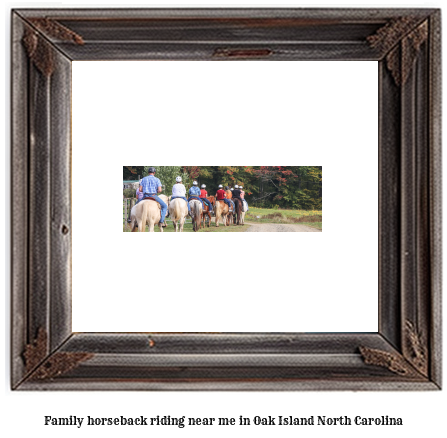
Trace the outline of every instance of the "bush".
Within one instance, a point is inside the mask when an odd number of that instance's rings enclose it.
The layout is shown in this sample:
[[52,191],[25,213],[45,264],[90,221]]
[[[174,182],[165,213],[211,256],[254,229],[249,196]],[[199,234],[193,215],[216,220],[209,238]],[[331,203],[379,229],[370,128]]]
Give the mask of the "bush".
[[128,188],[123,190],[123,194],[124,198],[136,198],[136,190],[135,190],[131,188]]
[[273,214],[269,214],[262,217],[264,219],[272,219],[283,218],[283,217],[282,213],[271,213]]
[[315,216],[304,216],[297,218],[293,217],[288,219],[293,223],[308,222],[322,222],[322,216],[318,215],[313,215]]

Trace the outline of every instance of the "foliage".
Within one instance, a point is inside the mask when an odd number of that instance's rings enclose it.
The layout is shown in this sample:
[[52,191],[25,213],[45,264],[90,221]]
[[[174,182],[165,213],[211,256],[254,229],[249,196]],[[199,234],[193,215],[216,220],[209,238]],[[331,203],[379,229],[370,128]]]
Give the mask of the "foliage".
[[[156,175],[164,186],[164,194],[171,195],[171,187],[175,184],[175,177],[181,175],[187,190],[191,187],[193,181],[197,180],[200,185],[205,184],[209,195],[215,195],[219,184],[231,186],[243,185],[246,199],[251,206],[280,209],[309,210],[322,210],[322,166],[153,166],[157,168]],[[130,167],[135,173],[141,168],[141,175],[146,177],[148,165],[144,167],[132,166],[124,166],[124,170]],[[127,179],[136,179],[136,176]]]
[[123,190],[123,194],[124,198],[136,198],[136,190],[132,188],[128,188]]
[[[172,187],[176,182],[176,177],[181,176],[182,178],[182,182],[187,189],[192,185],[192,181],[190,177],[187,173],[183,171],[182,166],[153,166],[156,170],[155,176],[160,179],[163,186],[163,193],[169,196],[172,194]],[[148,168],[152,166],[144,166],[144,176],[148,176]]]
[[189,178],[193,180],[195,180],[199,177],[200,173],[200,167],[196,166],[182,166],[182,169],[184,173],[188,174]]
[[144,170],[144,166],[123,166],[123,181],[130,180],[136,180],[140,179],[138,177],[142,178]]

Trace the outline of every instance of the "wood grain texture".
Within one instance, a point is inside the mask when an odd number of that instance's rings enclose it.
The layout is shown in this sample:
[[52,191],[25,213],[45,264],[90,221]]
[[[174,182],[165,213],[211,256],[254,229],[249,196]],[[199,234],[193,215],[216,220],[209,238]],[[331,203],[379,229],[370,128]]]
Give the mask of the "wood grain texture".
[[28,60],[22,45],[22,38],[25,27],[23,21],[14,14],[12,20],[12,42],[11,46],[12,60],[11,88],[12,92],[11,133],[11,235],[11,313],[13,317],[11,344],[11,362],[12,366],[11,379],[11,384],[14,388],[25,374],[25,365],[23,361],[22,354],[28,341],[27,331],[28,321],[28,265],[29,219],[28,202],[29,154],[28,141],[29,137],[28,118],[28,98],[27,87],[29,82],[28,71]]
[[30,163],[29,178],[29,195],[28,199],[30,219],[29,236],[29,252],[28,256],[29,264],[28,303],[29,320],[28,327],[28,339],[35,339],[38,329],[42,327],[49,333],[49,312],[50,264],[50,192],[51,154],[50,125],[51,110],[49,105],[50,91],[50,78],[39,70],[34,64],[30,62],[29,83],[29,150]]
[[[319,9],[70,10],[56,9],[52,10],[17,10],[13,12],[13,188],[13,196],[21,197],[12,210],[13,236],[13,295],[12,388],[24,390],[436,390],[441,387],[441,191],[440,12],[432,9]],[[288,60],[379,60],[379,332],[351,334],[257,333],[116,333],[71,333],[71,200],[70,196],[71,124],[71,60],[153,59],[227,62],[231,60],[277,61]],[[26,57],[35,50],[36,34],[51,54],[51,69],[41,68]],[[26,370],[22,355],[29,356],[40,327],[49,335],[38,349],[38,361]],[[27,48],[22,43],[27,25],[34,31]],[[19,219],[25,210],[25,232]],[[379,35],[371,46],[371,35]],[[82,35],[82,44],[75,43]]]
[[401,343],[401,317],[400,312],[402,299],[401,294],[401,257],[400,248],[402,239],[401,228],[401,148],[397,145],[401,145],[401,107],[400,90],[385,65],[385,61],[380,61],[379,67],[379,197],[379,330],[396,348],[400,349]]
[[439,10],[431,14],[429,19],[428,70],[429,79],[428,104],[428,114],[429,182],[429,236],[430,258],[430,296],[428,300],[430,307],[430,330],[427,336],[429,344],[430,360],[429,364],[431,377],[438,385],[442,386],[442,135],[441,98],[442,94],[441,49],[441,11]]
[[50,104],[52,114],[50,122],[51,140],[51,157],[52,169],[51,173],[50,222],[51,251],[50,256],[51,265],[50,280],[50,310],[51,314],[49,331],[50,335],[50,348],[53,352],[71,333],[71,294],[61,294],[60,290],[71,291],[71,171],[71,62],[61,54],[57,52],[54,56],[54,71],[51,78],[49,106]]

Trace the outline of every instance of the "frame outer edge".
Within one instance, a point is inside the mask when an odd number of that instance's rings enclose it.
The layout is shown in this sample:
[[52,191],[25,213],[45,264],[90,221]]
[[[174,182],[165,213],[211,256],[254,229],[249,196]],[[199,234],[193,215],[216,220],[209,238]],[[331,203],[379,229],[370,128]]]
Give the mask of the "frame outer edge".
[[18,385],[25,373],[25,367],[21,356],[27,343],[27,322],[28,236],[27,231],[29,227],[28,218],[28,139],[29,135],[28,128],[28,61],[21,43],[24,26],[21,18],[13,12],[11,16],[11,106],[11,236],[11,358],[11,387]]
[[[232,8],[211,8],[207,7],[191,8],[184,7],[176,8],[162,7],[164,8],[124,8],[118,11],[120,16],[129,19],[145,17],[156,18],[170,18],[174,16],[182,18],[203,18],[218,17],[241,18],[249,17],[258,18],[270,18],[274,16],[280,18],[299,17],[310,18],[318,17],[326,19],[338,19],[353,20],[357,19],[386,20],[409,14],[424,18],[434,11],[434,8],[357,8],[353,7],[341,8],[309,8],[297,7],[279,8],[275,7],[259,8],[254,7]],[[51,14],[53,18],[68,17],[72,19],[81,17],[100,18],[114,18],[117,14],[116,9],[111,8],[91,9],[81,8],[71,9],[67,8],[55,9],[41,8],[37,9],[17,8],[17,12],[26,18],[33,17],[43,17]]]
[[429,49],[430,63],[429,80],[430,88],[429,95],[430,115],[429,119],[430,163],[430,235],[431,257],[431,296],[432,306],[431,313],[432,317],[430,343],[430,372],[432,381],[440,387],[442,386],[442,301],[441,297],[442,285],[442,131],[442,119],[441,102],[442,84],[441,73],[442,69],[441,46],[441,10],[437,10],[430,17]]
[[[66,212],[63,207],[58,211],[54,211],[56,197],[51,188],[54,181],[63,182],[68,177],[52,174],[59,158],[66,165],[66,151],[55,151],[53,147],[67,144],[53,138],[51,118],[53,114],[51,83],[45,85],[30,83],[36,79],[27,68],[29,64],[21,44],[21,24],[12,26],[13,40],[12,52],[13,60],[13,69],[20,68],[19,75],[13,70],[12,89],[13,111],[12,144],[12,171],[11,198],[19,200],[12,210],[12,224],[13,238],[11,248],[13,259],[12,265],[13,311],[12,349],[13,371],[11,381],[13,386],[18,386],[24,374],[23,362],[19,364],[25,345],[40,322],[50,329],[50,336],[60,328],[63,332],[51,339],[51,351],[58,347],[65,337],[70,324],[66,316],[67,304],[58,305],[53,313],[53,307],[61,291],[54,282],[51,272],[41,272],[37,269],[42,263],[38,248],[24,229],[32,232],[43,230],[43,257],[53,262],[53,237],[60,220],[66,219]],[[430,258],[431,290],[430,353],[431,381],[418,386],[422,389],[438,389],[441,384],[441,262],[441,114],[441,40],[440,11],[431,9],[430,21],[429,72],[430,76],[429,111],[430,195]],[[37,179],[34,159],[29,165],[29,156],[36,152],[46,171],[44,183],[39,183],[46,188],[43,206],[36,204],[38,190],[20,172]],[[20,205],[28,213],[32,208],[34,213],[47,209],[49,214],[46,222],[27,219],[26,227],[14,225],[23,215]],[[29,112],[30,101],[35,99],[38,103],[45,102],[43,112],[36,121],[31,120],[31,116],[37,118],[38,114]],[[31,149],[32,127],[38,126],[38,141],[45,146],[43,151]],[[378,385],[386,389],[403,389],[399,383],[390,385],[380,381],[372,383],[376,390]],[[66,244],[56,241],[56,250],[66,255]],[[24,382],[19,389],[36,389],[31,382]],[[13,11],[13,22],[22,22],[20,15]],[[26,121],[21,127],[16,124],[23,116]],[[50,165],[41,154],[49,154]],[[351,389],[339,382],[342,387],[329,389]],[[23,189],[31,197],[31,202],[23,194]],[[271,390],[277,390],[277,384],[272,383]],[[69,292],[66,296],[70,310]],[[57,139],[64,134],[55,133]],[[300,382],[296,389],[303,389]],[[96,381],[92,386],[102,385]],[[66,116],[64,107],[61,116]],[[64,198],[68,194],[60,192]],[[59,120],[54,126],[61,125]],[[251,385],[247,382],[247,391]],[[374,389],[366,387],[357,389]],[[69,149],[72,143],[68,140]]]

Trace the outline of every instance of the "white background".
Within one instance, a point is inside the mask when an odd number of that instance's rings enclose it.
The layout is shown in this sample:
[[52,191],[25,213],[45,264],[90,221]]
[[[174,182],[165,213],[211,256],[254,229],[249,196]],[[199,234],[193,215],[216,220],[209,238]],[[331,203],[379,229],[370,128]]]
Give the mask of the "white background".
[[[73,62],[73,331],[276,332],[376,332],[378,327],[378,136],[378,113],[377,62],[151,62],[101,62]],[[320,233],[146,234],[122,232],[122,168],[125,163],[148,164],[318,165],[323,165],[324,232]],[[95,192],[103,198],[90,212],[86,210],[86,193],[94,192],[91,178],[86,177],[86,163],[91,169],[101,169],[103,190]]]
[[[445,436],[447,431],[445,423],[445,410],[447,399],[445,391],[397,393],[368,392],[306,393],[299,392],[239,393],[200,392],[196,393],[97,392],[89,393],[65,392],[35,393],[11,392],[9,388],[9,347],[10,329],[9,300],[9,253],[10,249],[9,230],[9,215],[7,207],[6,214],[1,217],[2,227],[5,231],[5,264],[2,264],[2,273],[5,280],[5,300],[1,315],[4,332],[2,339],[2,367],[1,430],[3,436],[24,435],[53,437],[67,436],[97,437],[99,433],[111,437],[119,436],[146,437],[150,434],[157,437],[186,436],[228,436],[229,431],[225,428],[206,428],[182,429],[174,428],[140,429],[106,428],[102,430],[84,428],[80,429],[43,426],[43,415],[62,416],[119,416],[156,415],[216,417],[220,416],[291,415],[298,416],[321,415],[333,416],[348,415],[376,416],[387,415],[403,418],[404,426],[399,428],[383,427],[360,427],[302,428],[288,427],[271,429],[255,427],[249,429],[233,428],[229,432],[238,436],[270,437],[274,432],[276,436],[337,437],[375,437],[379,434],[384,437],[407,436]],[[74,3],[16,3],[6,3],[3,17],[5,42],[2,69],[5,87],[5,116],[1,120],[6,146],[9,140],[8,102],[9,78],[4,68],[8,66],[9,36],[9,8],[14,7],[42,7],[73,6]],[[394,1],[392,5],[384,1],[372,4],[361,2],[338,6],[420,6],[441,7],[441,1],[428,3],[405,1]],[[6,205],[9,206],[9,150],[5,147],[5,189]],[[332,6],[338,3],[328,1],[320,6]],[[317,6],[296,3],[283,6]],[[256,6],[260,5],[246,1],[245,5]],[[210,5],[214,3],[210,0],[203,5]],[[144,5],[150,5],[151,1],[145,1]],[[95,6],[83,4],[77,6]]]

